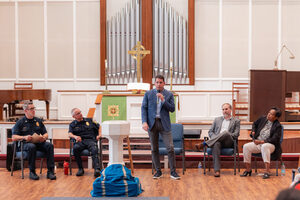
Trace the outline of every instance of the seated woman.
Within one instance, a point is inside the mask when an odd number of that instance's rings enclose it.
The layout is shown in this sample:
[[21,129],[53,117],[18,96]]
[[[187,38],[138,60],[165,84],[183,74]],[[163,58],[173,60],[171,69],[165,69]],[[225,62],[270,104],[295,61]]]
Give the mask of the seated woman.
[[250,177],[252,172],[251,167],[251,157],[252,153],[262,153],[262,158],[265,164],[265,172],[263,176],[263,179],[269,178],[270,174],[270,161],[272,156],[272,160],[275,160],[281,157],[281,147],[280,142],[282,127],[278,120],[281,115],[281,112],[279,108],[273,107],[275,108],[271,108],[267,115],[260,118],[252,124],[252,132],[250,136],[253,138],[253,142],[248,143],[243,146],[244,162],[246,165],[246,171],[240,176],[243,177],[249,175]]

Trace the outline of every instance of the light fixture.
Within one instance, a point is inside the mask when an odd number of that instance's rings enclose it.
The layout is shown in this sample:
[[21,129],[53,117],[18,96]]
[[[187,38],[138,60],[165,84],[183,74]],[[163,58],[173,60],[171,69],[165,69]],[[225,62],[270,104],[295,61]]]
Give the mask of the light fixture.
[[277,56],[275,61],[274,62],[274,70],[278,70],[278,60],[280,55],[281,55],[284,48],[290,53],[290,57],[288,58],[293,59],[296,57],[294,55],[286,45],[283,45],[280,50],[280,51]]

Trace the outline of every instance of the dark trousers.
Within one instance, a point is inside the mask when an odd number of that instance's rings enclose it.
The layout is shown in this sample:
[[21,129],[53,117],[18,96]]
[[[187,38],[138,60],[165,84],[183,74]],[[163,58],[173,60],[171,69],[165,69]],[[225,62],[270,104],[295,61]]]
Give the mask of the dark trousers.
[[75,143],[73,149],[74,154],[76,162],[77,162],[78,168],[83,168],[82,164],[81,153],[84,149],[88,149],[91,153],[93,162],[94,169],[100,169],[99,165],[98,150],[97,142],[95,140],[91,139],[85,139],[80,142]]
[[45,153],[47,158],[47,165],[48,171],[54,172],[54,149],[53,144],[52,144],[48,142],[44,142],[42,143],[35,143],[37,144],[31,143],[25,143],[24,146],[24,151],[26,151],[28,152],[28,156],[29,166],[30,171],[35,171],[36,152],[39,151],[41,151]]
[[170,167],[171,172],[176,171],[175,162],[175,156],[173,140],[171,131],[164,131],[161,123],[160,119],[156,119],[156,121],[153,127],[149,132],[149,136],[151,144],[152,156],[152,160],[154,164],[156,171],[160,171],[161,169],[159,155],[159,143],[158,145],[159,137],[159,133],[161,137],[162,138],[167,150],[168,154],[168,159]]
[[220,160],[221,148],[232,148],[234,144],[234,142],[232,136],[227,132],[223,132],[222,134],[221,132],[219,136],[218,134],[218,137],[207,141],[208,146],[212,148],[212,154],[214,165],[214,169],[215,171],[219,171],[220,169]]

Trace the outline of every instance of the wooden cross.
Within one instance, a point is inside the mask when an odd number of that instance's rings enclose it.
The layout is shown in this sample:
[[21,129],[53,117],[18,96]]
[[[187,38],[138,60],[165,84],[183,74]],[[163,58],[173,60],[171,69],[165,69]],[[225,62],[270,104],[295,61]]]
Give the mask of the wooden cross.
[[137,45],[133,47],[133,49],[128,51],[129,54],[132,55],[133,58],[137,60],[137,82],[141,83],[140,82],[141,76],[140,68],[141,70],[141,60],[148,54],[150,54],[150,51],[149,50],[145,50],[144,46],[142,46],[140,41],[137,41]]

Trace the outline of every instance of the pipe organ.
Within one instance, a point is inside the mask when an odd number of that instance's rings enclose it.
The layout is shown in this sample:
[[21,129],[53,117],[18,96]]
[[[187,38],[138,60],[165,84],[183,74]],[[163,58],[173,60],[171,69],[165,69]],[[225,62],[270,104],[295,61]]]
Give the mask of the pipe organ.
[[[153,58],[153,84],[154,82],[154,77],[158,74],[164,75],[166,83],[170,84],[170,64],[173,63],[173,84],[188,84],[188,70],[187,41],[188,43],[187,21],[174,10],[170,4],[163,0],[154,0],[153,3]],[[133,48],[137,43],[137,41],[141,41],[141,9],[139,0],[130,0],[123,9],[107,21],[107,73],[107,84],[125,84],[137,81],[136,66],[136,62],[127,52]]]

